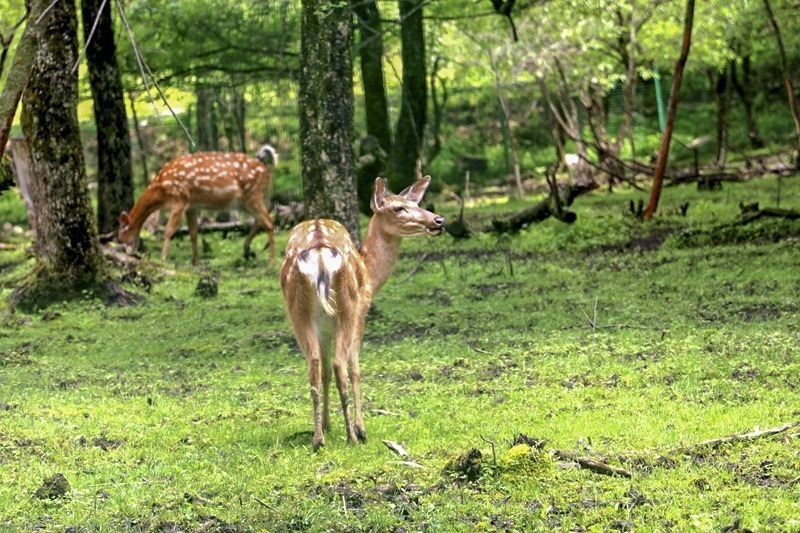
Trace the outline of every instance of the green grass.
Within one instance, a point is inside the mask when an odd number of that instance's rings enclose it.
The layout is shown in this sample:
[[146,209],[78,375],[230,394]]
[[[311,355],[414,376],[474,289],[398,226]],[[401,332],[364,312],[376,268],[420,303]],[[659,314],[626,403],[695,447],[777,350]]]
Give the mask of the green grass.
[[[59,304],[38,315],[5,314],[0,337],[0,530],[173,531],[434,531],[557,530],[716,531],[735,522],[754,531],[800,530],[800,426],[774,437],[710,447],[695,446],[708,439],[800,421],[800,340],[798,254],[800,222],[768,219],[741,226],[735,224],[740,200],[774,205],[778,182],[765,179],[699,194],[694,187],[666,188],[657,219],[643,223],[625,215],[628,202],[644,196],[638,192],[599,193],[576,200],[577,223],[569,226],[551,219],[500,241],[484,234],[460,243],[449,238],[406,240],[394,276],[378,296],[370,313],[361,361],[368,444],[347,446],[340,413],[334,409],[327,447],[315,455],[310,448],[311,411],[305,366],[284,316],[276,269],[265,268],[266,252],[253,262],[240,260],[241,237],[207,236],[212,248],[199,270],[191,269],[189,240],[174,240],[168,263],[142,262],[139,272],[152,283],[143,305],[111,309],[91,300]],[[4,300],[33,264],[18,236],[16,248],[0,252],[0,295]],[[633,472],[633,478],[603,476],[554,458],[554,449],[603,460]],[[473,447],[482,451],[482,469],[475,480],[463,479],[445,467]],[[479,205],[466,212],[474,225],[534,201],[529,199],[503,205]],[[42,500],[35,495],[45,478],[61,472],[71,485],[65,496]],[[199,277],[210,272],[219,276],[219,296],[207,300],[193,294]],[[785,178],[780,194],[784,208],[800,206],[800,181]],[[406,465],[380,441],[401,442],[419,468]],[[519,434],[546,440],[541,451],[511,446]],[[20,213],[6,193],[0,200],[2,213]],[[687,200],[691,204],[686,218],[672,214]],[[444,215],[452,217],[457,207],[437,201]],[[161,240],[151,237],[144,241],[155,256]]]

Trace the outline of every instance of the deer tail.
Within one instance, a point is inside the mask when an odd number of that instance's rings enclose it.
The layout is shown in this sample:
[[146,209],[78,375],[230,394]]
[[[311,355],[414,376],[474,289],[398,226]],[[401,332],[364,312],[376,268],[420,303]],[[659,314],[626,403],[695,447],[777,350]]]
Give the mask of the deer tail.
[[323,247],[307,250],[300,254],[300,270],[307,277],[314,288],[318,302],[327,315],[334,316],[336,312],[335,307],[335,291],[332,286],[334,277],[342,265],[341,255],[336,249]]

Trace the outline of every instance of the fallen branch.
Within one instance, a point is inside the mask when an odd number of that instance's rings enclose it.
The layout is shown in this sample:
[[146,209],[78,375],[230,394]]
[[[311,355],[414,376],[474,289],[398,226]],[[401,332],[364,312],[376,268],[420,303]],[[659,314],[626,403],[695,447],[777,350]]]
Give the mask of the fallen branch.
[[580,467],[602,475],[615,476],[620,476],[628,478],[633,477],[631,472],[621,468],[609,465],[601,461],[587,457],[576,456],[577,454],[560,450],[554,450],[553,454],[560,459],[570,461],[577,463]]
[[749,441],[776,435],[787,431],[792,428],[800,426],[800,422],[793,422],[776,427],[764,430],[758,430],[747,433],[741,433],[719,438],[709,440],[698,443],[688,447],[689,450],[708,447],[712,448],[716,448],[724,444],[735,442]]
[[740,204],[741,216],[741,223],[746,224],[762,217],[766,217],[785,218],[791,220],[800,219],[800,211],[790,209],[770,208],[760,208],[758,203],[748,205]]
[[393,452],[397,454],[403,458],[403,459],[410,460],[410,456],[407,452],[402,445],[399,444],[392,441],[386,440],[382,440],[383,444]]
[[574,213],[565,209],[571,205],[576,197],[591,192],[600,186],[594,181],[586,181],[581,183],[569,184],[562,184],[557,186],[557,192],[552,192],[548,197],[537,204],[514,214],[503,220],[494,219],[484,231],[498,233],[516,233],[530,224],[542,221],[552,216],[566,223],[573,223],[577,217]]

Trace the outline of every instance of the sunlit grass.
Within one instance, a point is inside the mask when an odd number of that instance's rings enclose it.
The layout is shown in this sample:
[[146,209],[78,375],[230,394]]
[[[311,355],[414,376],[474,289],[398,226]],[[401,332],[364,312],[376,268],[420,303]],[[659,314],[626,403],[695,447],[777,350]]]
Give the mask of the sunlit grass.
[[[643,192],[596,193],[576,201],[577,222],[570,226],[550,219],[509,238],[480,235],[461,243],[448,238],[407,240],[393,277],[377,298],[369,317],[361,361],[368,444],[347,446],[340,411],[334,409],[327,447],[315,455],[310,446],[311,413],[305,365],[284,316],[276,269],[266,267],[267,252],[250,262],[240,259],[242,236],[207,236],[211,249],[193,270],[188,239],[175,239],[166,265],[156,260],[160,236],[144,239],[151,252],[140,268],[154,283],[143,305],[109,309],[94,301],[62,303],[36,315],[4,314],[0,334],[0,529],[79,530],[375,530],[438,531],[587,529],[718,530],[735,522],[754,530],[797,530],[800,441],[797,428],[772,438],[698,449],[696,444],[716,437],[800,421],[797,246],[800,230],[797,221],[765,220],[742,226],[736,224],[739,200],[775,205],[776,179],[767,179],[700,194],[692,187],[666,188],[657,220],[641,223],[624,212]],[[20,247],[0,252],[0,296],[5,298],[33,264]],[[554,449],[600,459],[633,472],[631,479],[598,475],[551,456]],[[450,461],[474,447],[483,452],[483,470],[475,481],[464,481],[444,471]],[[34,496],[46,477],[61,472],[71,485],[66,495],[50,500]],[[538,455],[510,458],[512,438],[522,434],[547,441]],[[467,223],[481,221],[527,204],[518,199],[510,204],[469,209]],[[207,300],[194,294],[199,277],[209,272],[219,277],[219,296]],[[782,182],[782,205],[797,206],[800,196],[796,177]],[[403,444],[417,468],[403,463],[380,442],[385,439]],[[671,207],[690,201],[687,218],[670,213]],[[436,206],[450,218],[458,207],[441,199]],[[276,239],[281,250],[288,235],[282,231]]]

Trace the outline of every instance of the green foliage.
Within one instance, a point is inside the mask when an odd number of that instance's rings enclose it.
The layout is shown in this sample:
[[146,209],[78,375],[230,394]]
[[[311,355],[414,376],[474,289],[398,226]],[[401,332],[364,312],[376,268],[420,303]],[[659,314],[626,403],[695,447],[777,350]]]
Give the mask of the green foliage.
[[[503,240],[484,234],[457,243],[448,237],[406,240],[395,273],[370,310],[361,361],[368,444],[346,445],[341,416],[334,408],[327,447],[315,455],[310,446],[311,418],[306,369],[283,312],[276,269],[265,269],[265,252],[255,261],[240,260],[241,236],[210,235],[200,270],[191,269],[189,241],[175,240],[168,265],[143,260],[137,271],[119,274],[148,301],[131,308],[107,308],[92,299],[54,306],[43,314],[4,314],[0,329],[0,529],[105,530],[436,531],[499,530],[719,530],[735,523],[752,530],[794,530],[800,527],[796,483],[800,445],[796,428],[777,437],[706,447],[696,444],[716,437],[799,421],[800,394],[793,378],[800,372],[796,261],[800,222],[766,220],[741,227],[737,221],[740,200],[774,205],[779,183],[773,177],[703,193],[689,186],[665,188],[659,217],[645,224],[626,215],[628,202],[645,196],[643,192],[596,193],[576,200],[577,223],[568,226],[552,219]],[[33,262],[20,246],[0,252],[0,297],[5,298]],[[557,448],[631,470],[633,478],[601,476],[554,457]],[[468,206],[467,222],[476,225],[536,201],[529,198],[508,203]],[[446,466],[475,448],[480,451],[481,466],[472,480],[446,471]],[[781,206],[800,206],[800,184],[795,176],[781,183]],[[401,442],[419,468],[405,465],[380,442],[384,439]],[[215,299],[194,295],[199,280],[210,274],[219,284]],[[67,482],[55,497],[38,498],[58,473]],[[458,206],[432,197],[445,217],[452,218]],[[687,200],[691,204],[686,218],[671,213]],[[145,243],[155,256],[161,240],[145,236]],[[520,434],[545,441],[539,450]]]

